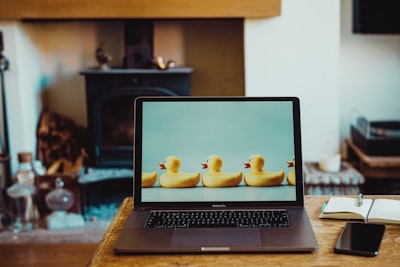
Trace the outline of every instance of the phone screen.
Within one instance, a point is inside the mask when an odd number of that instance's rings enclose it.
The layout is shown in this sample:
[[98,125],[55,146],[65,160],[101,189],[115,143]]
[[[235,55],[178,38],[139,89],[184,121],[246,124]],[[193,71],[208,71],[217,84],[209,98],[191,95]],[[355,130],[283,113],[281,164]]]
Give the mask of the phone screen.
[[334,248],[334,253],[349,254],[367,256],[376,256],[378,252],[385,230],[385,226],[376,224],[354,223],[347,223],[344,228],[338,239],[336,244]]

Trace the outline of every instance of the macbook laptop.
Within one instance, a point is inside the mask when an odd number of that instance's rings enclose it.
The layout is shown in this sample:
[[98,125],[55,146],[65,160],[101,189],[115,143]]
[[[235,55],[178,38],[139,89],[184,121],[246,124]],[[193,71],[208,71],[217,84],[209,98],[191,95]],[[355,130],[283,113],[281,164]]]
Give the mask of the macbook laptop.
[[115,253],[145,253],[267,252],[314,251],[319,247],[304,206],[299,99],[294,97],[137,97],[134,104],[134,208],[127,220],[114,247]]

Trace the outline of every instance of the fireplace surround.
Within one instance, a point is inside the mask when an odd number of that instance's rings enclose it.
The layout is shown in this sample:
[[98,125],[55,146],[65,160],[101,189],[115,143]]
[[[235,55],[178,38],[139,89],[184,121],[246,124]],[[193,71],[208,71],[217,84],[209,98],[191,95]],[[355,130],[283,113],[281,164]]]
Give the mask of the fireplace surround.
[[[191,19],[200,19],[204,21],[211,19],[224,19],[263,18],[278,16],[280,12],[280,0],[253,0],[244,2],[239,0],[218,2],[210,1],[193,1],[189,3],[182,1],[171,1],[166,4],[164,1],[142,1],[138,0],[128,1],[124,0],[110,3],[102,0],[94,6],[89,0],[77,1],[64,0],[53,2],[45,0],[39,0],[34,2],[25,0],[17,0],[0,8],[0,18],[17,22],[17,28],[28,29],[27,33],[32,35],[36,41],[40,40],[37,45],[39,49],[45,47],[44,51],[52,50],[53,46],[48,48],[48,44],[60,44],[68,43],[70,32],[57,29],[57,33],[66,32],[67,38],[61,37],[59,41],[52,43],[47,39],[49,34],[42,35],[42,24],[46,25],[46,30],[51,32],[54,22],[58,22],[61,27],[72,22],[83,23],[92,27],[91,22],[97,20],[109,20],[113,22],[117,19],[155,19],[159,25],[172,20],[180,19],[185,20],[179,27],[173,28],[183,31],[178,33],[178,37],[184,37],[185,48],[195,43],[194,47],[191,51],[185,50],[185,56],[180,63],[196,66],[196,77],[192,77],[192,89],[185,93],[189,95],[191,90],[194,95],[205,94],[210,94],[209,90],[204,93],[203,88],[217,88],[213,94],[232,94],[224,91],[226,87],[243,89],[243,82],[221,74],[220,66],[226,64],[226,69],[230,70],[233,66],[237,66],[241,74],[243,70],[243,62],[224,62],[226,58],[230,59],[229,54],[239,55],[236,50],[224,49],[217,46],[215,50],[205,46],[210,43],[202,41],[214,36],[215,32],[219,40],[226,36],[227,41],[223,44],[232,42],[230,31],[218,30],[213,31],[197,28],[197,23]],[[92,23],[97,30],[95,35],[91,36],[92,29],[82,30],[83,34],[77,38],[82,41],[82,49],[84,53],[80,54],[75,52],[71,55],[62,51],[64,56],[73,59],[75,55],[79,55],[78,65],[72,59],[73,66],[68,65],[67,70],[73,69],[75,73],[81,70],[80,74],[85,77],[85,85],[87,86],[92,78],[99,80],[99,90],[110,91],[110,95],[93,97],[91,99],[87,91],[86,99],[87,121],[81,120],[79,114],[84,114],[77,104],[73,110],[66,109],[63,103],[67,102],[63,94],[66,91],[60,90],[57,83],[54,87],[58,90],[52,90],[49,100],[60,95],[61,105],[56,102],[49,101],[50,108],[55,111],[63,111],[65,115],[70,115],[80,123],[87,124],[88,130],[94,130],[100,123],[95,124],[97,117],[90,111],[89,102],[98,107],[108,102],[107,98],[115,94],[119,97],[110,103],[118,103],[128,98],[131,103],[136,96],[126,92],[134,88],[138,90],[139,84],[147,94],[155,94],[153,90],[147,90],[153,86],[140,83],[144,79],[127,78],[135,72],[156,72],[156,75],[167,74],[171,71],[177,71],[177,69],[166,71],[134,69],[114,69],[100,73],[106,77],[96,76],[97,69],[81,69],[93,65],[94,61],[86,60],[84,56],[88,55],[85,44],[98,45],[98,42],[91,43],[91,38],[102,41],[102,34],[109,29],[97,23]],[[88,152],[96,157],[91,157],[91,166],[96,167],[130,167],[132,163],[132,157],[126,157],[131,151],[126,152],[125,148],[129,146],[125,143],[117,145],[117,149],[110,148],[109,142],[103,146],[95,146],[96,142],[92,141]],[[169,53],[167,45],[160,49],[157,44],[165,44],[165,39],[171,39],[169,34],[165,37],[159,33],[158,37],[164,37],[163,41],[155,40],[156,45],[155,50],[156,54],[176,59],[175,53]],[[106,80],[116,74],[113,72],[122,72],[125,77],[125,82],[116,82],[120,90],[110,90],[116,84]],[[214,76],[226,82],[225,84],[209,85]],[[172,92],[171,96],[182,92],[177,92],[164,85],[160,85],[163,96],[166,89]],[[119,56],[115,49],[110,51],[115,59],[116,64],[120,65]],[[120,40],[113,35],[116,47],[122,47]],[[100,198],[105,198],[100,191],[90,190]],[[156,27],[156,33],[165,32],[166,28],[163,24],[161,29]],[[202,59],[207,57],[216,59],[211,64]],[[112,153],[115,159],[111,160],[106,156],[108,152]],[[221,49],[222,59],[211,52],[218,53]],[[206,29],[215,29],[212,24],[207,24]],[[234,77],[240,77],[244,76],[232,71]],[[189,69],[189,74],[186,70],[183,75],[189,76],[193,70]],[[211,48],[214,48],[220,41],[214,41]],[[80,47],[75,47],[68,45],[68,49],[73,48],[79,51]],[[214,73],[211,78],[203,73]],[[97,149],[106,153],[96,154]],[[90,186],[94,185],[96,181],[89,181]],[[194,84],[200,84],[199,88],[195,88]],[[125,137],[130,136],[125,129]],[[50,28],[45,24],[50,21]],[[76,95],[68,90],[69,95]],[[101,126],[96,130],[101,133]],[[30,25],[34,22],[38,27]],[[84,84],[78,86],[77,91]],[[110,189],[109,184],[104,187]],[[109,50],[109,42],[106,46]],[[128,180],[132,181],[131,175]],[[130,189],[131,185],[125,187]],[[109,179],[108,174],[105,180]],[[60,35],[56,35],[52,40]],[[53,55],[49,52],[49,57]],[[11,132],[15,132],[12,127]],[[243,90],[238,93],[242,94]],[[84,39],[87,35],[88,39]],[[110,111],[106,109],[106,113]]]

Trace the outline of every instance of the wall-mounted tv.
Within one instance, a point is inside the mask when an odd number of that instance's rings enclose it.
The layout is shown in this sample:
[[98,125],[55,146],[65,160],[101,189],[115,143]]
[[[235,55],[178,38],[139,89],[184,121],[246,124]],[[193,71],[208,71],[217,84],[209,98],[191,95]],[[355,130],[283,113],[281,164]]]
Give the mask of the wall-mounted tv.
[[400,0],[353,0],[353,33],[388,34],[400,34]]

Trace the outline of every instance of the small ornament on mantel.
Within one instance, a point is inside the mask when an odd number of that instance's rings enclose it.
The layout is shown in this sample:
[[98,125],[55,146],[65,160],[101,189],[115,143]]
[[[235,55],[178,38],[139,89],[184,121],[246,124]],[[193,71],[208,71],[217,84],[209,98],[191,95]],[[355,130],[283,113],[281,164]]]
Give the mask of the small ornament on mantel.
[[164,58],[160,56],[158,56],[154,59],[154,63],[157,68],[161,70],[166,70],[175,67],[175,62],[172,60],[168,60],[170,61],[165,62]]
[[99,69],[104,70],[110,69],[108,64],[112,61],[112,56],[105,51],[103,42],[101,42],[99,47],[96,50],[96,59],[99,64],[100,64]]

